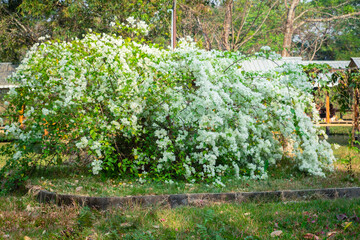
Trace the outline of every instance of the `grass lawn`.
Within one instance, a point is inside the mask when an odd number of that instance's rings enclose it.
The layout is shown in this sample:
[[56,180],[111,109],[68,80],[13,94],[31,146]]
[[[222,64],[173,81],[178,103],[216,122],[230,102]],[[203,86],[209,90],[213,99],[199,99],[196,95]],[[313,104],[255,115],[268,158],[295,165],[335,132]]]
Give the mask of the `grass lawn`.
[[[344,135],[348,136],[351,132],[352,130],[352,126],[331,126],[330,128],[329,126],[330,135]],[[326,127],[320,127],[320,129],[321,129],[325,131],[326,131]]]
[[[260,191],[296,189],[310,189],[340,187],[349,187],[360,186],[360,156],[346,147],[342,146],[334,152],[337,159],[334,171],[328,173],[326,178],[310,176],[301,173],[291,174],[291,169],[284,167],[280,168],[274,167],[271,172],[268,180],[260,180],[230,179],[225,181],[226,187],[221,187],[206,183],[201,183],[191,184],[184,182],[177,182],[173,184],[167,184],[159,182],[148,182],[142,184],[133,179],[120,178],[112,179],[93,175],[87,170],[76,168],[66,165],[53,167],[49,167],[45,170],[39,171],[27,182],[31,185],[41,186],[41,188],[60,193],[74,194],[96,196],[118,196],[172,194],[178,193],[233,192]],[[352,166],[354,175],[352,178],[347,171],[347,166],[342,159],[351,154],[353,157],[353,162]],[[0,155],[0,168],[5,162],[5,158]]]
[[[125,209],[111,209],[103,212],[75,205],[66,207],[60,207],[48,204],[40,204],[28,195],[14,195],[0,197],[0,239],[24,239],[25,235],[33,239],[277,239],[360,239],[360,199],[315,200],[309,201],[293,201],[281,203],[274,202],[217,204],[200,207],[193,207],[189,206],[172,209],[157,207],[144,208],[136,207]],[[141,184],[129,179],[109,179],[91,175],[88,171],[77,169],[66,165],[59,167],[49,168],[45,171],[39,171],[35,176],[31,178],[30,183],[58,193],[72,193],[96,196],[120,196],[150,194],[160,194],[194,192],[220,192],[318,188],[359,186],[360,172],[360,156],[342,146],[334,152],[338,159],[344,158],[349,155],[353,156],[353,163],[354,177],[350,177],[346,170],[346,166],[342,160],[338,160],[335,164],[335,171],[328,174],[327,179],[299,174],[290,175],[291,169],[272,170],[269,179],[265,181],[245,180],[228,180],[225,187],[220,187],[205,183],[191,184],[181,182],[174,184],[150,183]],[[0,157],[0,167],[6,159]],[[277,237],[272,238],[271,234],[281,234]]]
[[[342,145],[339,149],[334,150],[335,156],[339,159],[335,164],[335,171],[327,173],[327,178],[310,176],[299,173],[291,175],[291,168],[274,168],[270,175],[268,180],[258,180],[230,179],[225,182],[226,187],[221,187],[206,183],[201,183],[191,184],[183,182],[177,182],[173,184],[167,184],[159,182],[149,182],[142,184],[135,180],[119,178],[115,179],[103,178],[100,176],[95,176],[86,171],[75,170],[67,166],[48,168],[47,170],[39,172],[28,182],[32,185],[40,186],[45,189],[59,193],[74,194],[96,196],[116,196],[172,194],[178,193],[233,192],[256,191],[283,190],[288,189],[310,189],[340,187],[349,187],[360,186],[360,156],[346,147]],[[347,172],[347,165],[341,160],[350,154],[354,157],[352,166],[355,177],[351,177]]]
[[101,212],[87,208],[82,208],[76,205],[69,207],[58,207],[53,205],[36,203],[30,196],[9,196],[0,198],[0,239],[22,239],[26,236],[32,239],[273,239],[270,234],[275,233],[281,234],[274,239],[359,239],[360,235],[360,199],[317,200],[305,202],[225,204],[200,207],[182,207],[174,209],[160,208],[141,208],[135,207],[127,209],[112,209]]
[[[337,160],[334,165],[336,169],[332,172],[328,172],[326,178],[306,175],[302,173],[295,173],[290,167],[286,167],[286,164],[275,166],[270,170],[269,178],[266,180],[229,179],[224,181],[225,187],[218,186],[204,182],[192,184],[180,181],[170,184],[159,182],[153,182],[139,183],[136,179],[122,178],[109,178],[91,174],[89,170],[81,168],[76,168],[71,165],[56,166],[37,171],[28,182],[29,185],[39,186],[47,190],[65,194],[75,194],[93,196],[114,196],[147,195],[171,194],[182,193],[204,193],[260,191],[282,190],[293,189],[311,189],[341,187],[351,187],[360,186],[360,155],[354,151],[350,150],[344,145],[339,148],[333,150]],[[351,177],[347,171],[347,164],[343,161],[352,155],[352,167],[354,175]],[[5,162],[5,157],[0,155],[0,168]]]

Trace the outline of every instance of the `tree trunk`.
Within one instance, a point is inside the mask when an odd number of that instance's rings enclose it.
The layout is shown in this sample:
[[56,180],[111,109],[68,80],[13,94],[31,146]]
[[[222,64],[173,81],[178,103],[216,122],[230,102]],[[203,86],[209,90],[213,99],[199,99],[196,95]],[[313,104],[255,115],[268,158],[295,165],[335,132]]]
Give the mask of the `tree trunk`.
[[300,0],[293,0],[291,3],[290,7],[288,7],[288,11],[287,18],[285,26],[284,37],[283,44],[282,57],[286,57],[290,56],[289,52],[291,48],[292,39],[294,31],[294,24],[295,14],[295,10],[298,5]]
[[226,12],[225,11],[224,28],[223,32],[222,41],[223,49],[229,51],[231,50],[230,42],[229,41],[229,37],[231,29],[232,19],[232,14],[233,0],[227,0],[225,4]]

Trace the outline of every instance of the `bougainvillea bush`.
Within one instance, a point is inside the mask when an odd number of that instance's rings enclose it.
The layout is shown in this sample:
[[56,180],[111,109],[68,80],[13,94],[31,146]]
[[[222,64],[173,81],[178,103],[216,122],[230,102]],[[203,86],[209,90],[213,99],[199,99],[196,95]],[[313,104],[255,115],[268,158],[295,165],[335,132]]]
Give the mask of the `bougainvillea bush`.
[[[35,45],[27,55],[11,79],[20,86],[11,90],[8,96],[8,115],[12,116],[14,122],[6,127],[6,132],[17,137],[13,161],[31,158],[31,153],[41,153],[42,159],[51,159],[70,154],[91,157],[90,167],[95,175],[101,171],[119,175],[132,175],[147,179],[169,180],[184,179],[189,181],[208,180],[220,183],[223,176],[266,178],[268,166],[274,166],[286,158],[299,170],[316,175],[324,175],[324,170],[330,167],[334,158],[329,144],[318,137],[319,131],[312,122],[318,117],[310,92],[312,87],[299,66],[288,64],[271,71],[261,73],[243,71],[241,67],[242,56],[238,53],[200,50],[191,40],[182,40],[176,50],[172,51],[110,35],[90,33],[81,40],[76,39],[70,42],[51,41]],[[25,119],[22,127],[17,119],[23,106]]]

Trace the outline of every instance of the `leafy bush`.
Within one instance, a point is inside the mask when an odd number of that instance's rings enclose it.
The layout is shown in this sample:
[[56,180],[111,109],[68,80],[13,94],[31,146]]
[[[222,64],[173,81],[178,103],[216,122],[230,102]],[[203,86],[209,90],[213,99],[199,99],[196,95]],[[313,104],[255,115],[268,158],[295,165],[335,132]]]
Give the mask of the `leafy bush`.
[[[81,40],[76,39],[70,42],[52,41],[33,46],[11,79],[19,84],[19,88],[12,88],[7,98],[9,105],[6,114],[12,116],[13,122],[5,128],[7,132],[16,136],[16,153],[12,156],[15,161],[34,152],[41,153],[43,160],[49,156],[85,153],[92,158],[92,170],[95,175],[103,170],[113,174],[127,174],[160,180],[185,179],[192,181],[200,179],[209,179],[221,184],[221,176],[232,173],[236,177],[267,178],[267,168],[285,158],[300,170],[316,175],[324,175],[323,170],[329,167],[334,158],[329,143],[318,138],[319,131],[313,124],[311,118],[318,119],[310,91],[312,87],[301,68],[290,64],[279,67],[275,70],[262,73],[248,73],[241,69],[242,54],[237,53],[200,50],[193,42],[183,39],[174,52],[110,35],[93,33],[87,35]],[[23,126],[16,122],[23,104],[26,118]]]

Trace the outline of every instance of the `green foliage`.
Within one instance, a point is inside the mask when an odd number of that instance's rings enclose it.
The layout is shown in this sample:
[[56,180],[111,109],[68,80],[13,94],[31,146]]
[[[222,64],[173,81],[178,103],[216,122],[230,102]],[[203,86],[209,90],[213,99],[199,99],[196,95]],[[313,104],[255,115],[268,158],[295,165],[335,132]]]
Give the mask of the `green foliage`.
[[116,0],[105,1],[101,0],[90,0],[85,2],[81,0],[68,1],[70,0],[58,1],[48,0],[44,1],[22,0],[17,1],[5,1],[0,3],[0,62],[5,62],[7,61],[15,63],[20,62],[26,52],[34,43],[42,41],[40,37],[48,36],[52,39],[57,39],[70,41],[74,38],[81,38],[91,29],[94,31],[104,33],[114,33],[117,31],[109,25],[116,19],[122,22],[129,17],[149,22],[151,23],[151,30],[147,38],[157,43],[164,45],[168,45],[169,39],[165,34],[168,30],[169,22],[164,20],[170,17],[167,11],[171,5],[170,1],[160,0],[153,1],[130,0],[120,2]]
[[[59,1],[47,0],[43,1],[23,0],[16,0],[6,1],[2,0],[0,6],[0,61],[20,62],[29,48],[36,42],[41,42],[41,36],[48,36],[52,39],[58,39],[69,41],[76,37],[81,39],[91,28],[95,32],[112,34],[116,32],[110,25],[116,18],[121,22],[130,17],[150,23],[151,29],[146,39],[165,47],[170,44],[170,14],[167,10],[172,8],[172,1],[160,0],[127,0],[120,3],[116,0],[90,0],[85,2],[81,0],[69,0]],[[258,51],[262,46],[267,45],[279,53],[282,49],[284,31],[283,27],[286,21],[287,9],[281,0],[277,3],[269,0],[254,1],[246,0],[238,0],[234,2],[229,42],[233,50],[239,50],[244,53],[253,53]],[[191,36],[198,42],[198,46],[207,49],[223,49],[224,18],[226,11],[223,3],[215,6],[214,1],[200,0],[193,1],[185,0],[177,0],[177,7],[178,20],[177,25],[177,38]],[[325,25],[331,30],[325,34],[321,41],[322,46],[314,59],[349,59],[349,57],[359,55],[359,19],[350,19],[335,21]],[[299,14],[304,12],[297,22],[310,18],[321,18],[356,12],[360,10],[355,0],[341,6],[342,0],[331,1],[325,0],[317,1],[301,1],[296,10]],[[307,58],[313,54],[314,42],[318,41],[319,33],[324,29],[324,23],[319,24],[305,24],[295,32],[299,37],[310,32],[309,37],[296,42],[295,47],[291,50],[296,54],[301,54]],[[317,32],[312,31],[315,27]]]
[[345,112],[347,110],[352,108],[352,106],[354,98],[354,90],[360,88],[360,71],[356,70],[347,69],[343,71],[338,71],[333,74],[333,82],[337,82],[340,84],[335,85],[333,88],[334,94],[333,99],[339,104],[341,112]]
[[327,64],[322,64],[312,63],[307,65],[303,65],[303,69],[304,71],[307,75],[309,79],[312,83],[314,86],[328,90],[329,90],[328,84],[332,80],[327,77],[328,72],[329,73],[332,68]]
[[[333,24],[332,31],[333,34],[327,38],[319,51],[317,52],[316,57],[318,59],[344,60],[348,60],[351,57],[356,57],[360,56],[360,38],[358,37],[360,34],[360,21],[359,17],[353,17],[345,20],[337,21]],[[358,1],[353,0],[337,9],[341,14],[346,14],[353,13],[359,11],[359,7]],[[325,6],[329,6],[329,4],[339,4],[343,2],[339,0],[335,1],[331,1],[323,0],[322,2]]]
[[31,166],[31,158],[27,157],[24,157],[20,159],[15,159],[11,157],[15,154],[15,150],[11,144],[7,144],[0,147],[0,155],[8,157],[5,164],[0,170],[0,195],[6,194],[13,190],[17,190],[24,187],[24,182],[28,179],[30,174],[33,169]]
[[91,227],[95,221],[96,219],[96,217],[92,210],[88,207],[86,206],[82,208],[81,209],[77,219],[78,227],[81,228]]

